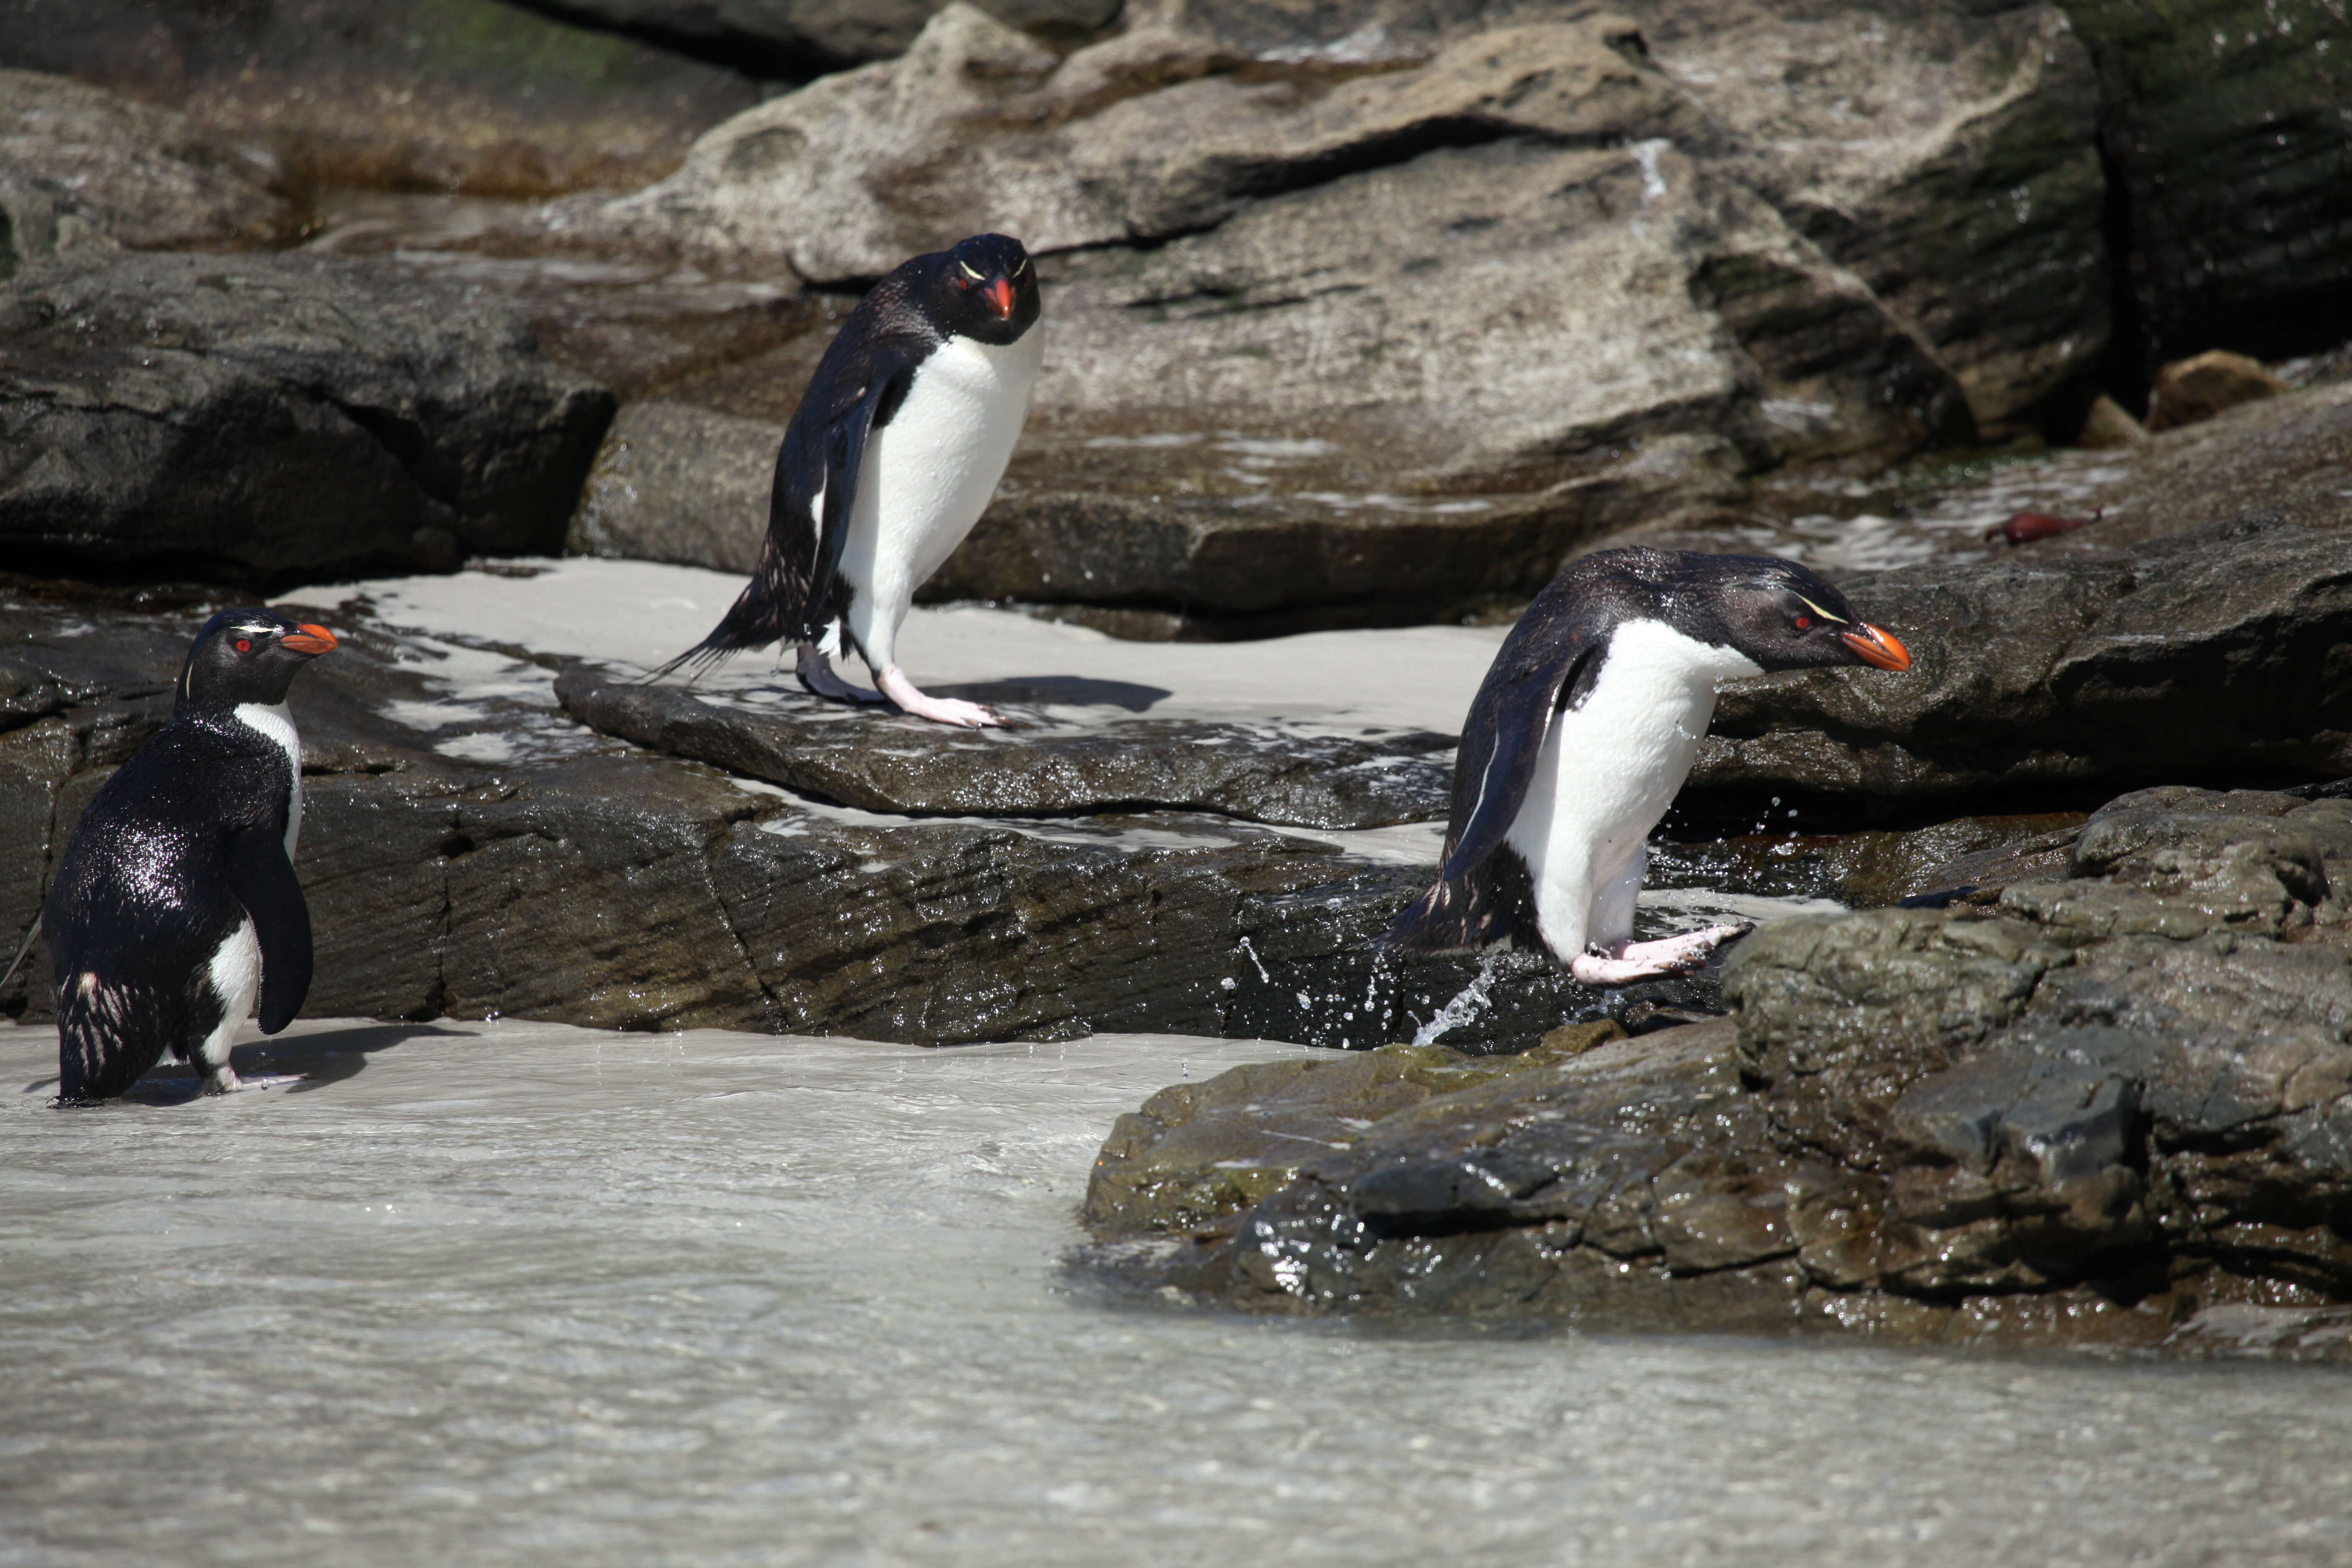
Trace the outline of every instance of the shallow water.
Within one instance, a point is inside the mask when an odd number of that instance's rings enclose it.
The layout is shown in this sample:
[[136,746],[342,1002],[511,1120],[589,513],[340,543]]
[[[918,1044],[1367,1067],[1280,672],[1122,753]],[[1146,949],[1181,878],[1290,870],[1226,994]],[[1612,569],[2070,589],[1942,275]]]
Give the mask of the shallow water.
[[302,1024],[240,1068],[309,1081],[217,1100],[50,1110],[53,1035],[0,1026],[0,1563],[2336,1563],[2352,1560],[2352,1382],[2324,1369],[1966,1357],[1782,1342],[1459,1333],[1416,1337],[1109,1304],[1058,1270],[1093,1150],[1113,1117],[1160,1084],[1301,1047],[1143,1037],[949,1050],[733,1035],[617,1036],[536,1025]]

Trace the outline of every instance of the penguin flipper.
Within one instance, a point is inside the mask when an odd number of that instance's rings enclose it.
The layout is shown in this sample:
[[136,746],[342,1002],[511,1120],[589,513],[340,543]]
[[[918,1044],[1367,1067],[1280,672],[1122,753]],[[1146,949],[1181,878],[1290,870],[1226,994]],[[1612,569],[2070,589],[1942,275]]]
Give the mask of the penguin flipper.
[[1523,867],[1517,878],[1490,874],[1489,864],[1505,842],[1524,802],[1552,722],[1562,709],[1575,705],[1597,677],[1606,647],[1607,626],[1578,612],[1574,602],[1549,590],[1536,600],[1499,652],[1470,709],[1457,758],[1441,874],[1436,883],[1396,918],[1378,945],[1411,951],[1439,952],[1483,946],[1514,934],[1524,900],[1512,891],[1527,879]]
[[852,397],[827,399],[832,387],[824,367],[805,398],[780,447],[772,494],[770,519],[751,579],[717,627],[698,644],[653,672],[656,679],[691,663],[698,669],[732,652],[782,642],[813,643],[845,609],[840,569],[869,437],[903,399],[920,357],[913,344],[884,342],[873,345],[859,365]]
[[313,973],[312,931],[305,900],[278,829],[255,826],[240,831],[231,840],[226,859],[228,887],[254,923],[262,956],[262,981],[258,1011],[258,1026],[265,1035],[278,1034],[300,1012]]

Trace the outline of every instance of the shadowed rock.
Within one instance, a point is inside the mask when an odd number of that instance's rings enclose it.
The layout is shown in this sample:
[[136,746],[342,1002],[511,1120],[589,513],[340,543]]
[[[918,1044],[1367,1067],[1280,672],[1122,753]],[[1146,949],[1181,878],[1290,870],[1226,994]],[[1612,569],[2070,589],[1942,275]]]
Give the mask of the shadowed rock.
[[[940,689],[967,699],[1003,704],[1013,728],[967,732],[881,711],[853,710],[787,689],[697,694],[678,686],[614,679],[586,664],[572,664],[558,678],[555,693],[577,720],[605,733],[870,811],[940,815],[1026,816],[1113,810],[1198,810],[1276,825],[1330,829],[1372,827],[1444,816],[1454,738],[1415,731],[1340,737],[1195,721],[1100,717],[1101,707],[1145,709],[1164,691],[1072,679]],[[1092,722],[1078,723],[1071,707],[1095,708]]]
[[58,258],[0,286],[0,537],[17,565],[178,570],[265,580],[403,563],[446,568],[467,552],[555,549],[613,403],[604,388],[542,358],[519,315],[459,286],[425,284],[360,260],[301,257],[99,253]]

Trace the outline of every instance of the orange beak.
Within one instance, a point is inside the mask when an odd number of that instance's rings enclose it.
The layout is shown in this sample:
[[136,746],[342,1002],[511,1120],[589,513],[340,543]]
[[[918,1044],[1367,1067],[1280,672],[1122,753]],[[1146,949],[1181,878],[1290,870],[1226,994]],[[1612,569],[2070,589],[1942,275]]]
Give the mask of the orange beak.
[[301,624],[296,631],[280,637],[282,647],[304,655],[313,657],[333,651],[339,647],[338,639],[327,627],[312,624]]
[[1894,671],[1906,671],[1911,667],[1912,659],[1907,648],[1894,636],[1873,625],[1862,623],[1853,630],[1838,634],[1841,640],[1864,662],[1880,668]]
[[1000,277],[992,280],[983,288],[982,292],[996,315],[1002,320],[1009,320],[1014,310],[1014,292],[1009,279]]

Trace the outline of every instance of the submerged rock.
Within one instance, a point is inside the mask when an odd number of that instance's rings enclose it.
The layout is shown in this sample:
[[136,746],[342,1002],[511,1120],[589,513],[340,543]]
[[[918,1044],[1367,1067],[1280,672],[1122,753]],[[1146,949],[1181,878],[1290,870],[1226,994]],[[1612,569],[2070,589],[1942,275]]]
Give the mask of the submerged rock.
[[1066,677],[1045,683],[943,687],[940,690],[998,707],[1012,722],[1005,730],[966,731],[808,697],[781,679],[772,686],[702,693],[609,675],[580,663],[565,668],[554,689],[569,712],[593,730],[870,811],[1013,816],[1100,811],[1198,810],[1276,825],[1333,829],[1374,827],[1444,816],[1456,737],[1418,731],[1341,737],[1282,728],[1108,716],[1146,708],[1165,691]]
[[613,405],[608,392],[542,357],[519,315],[461,287],[399,278],[369,262],[325,257],[97,253],[58,258],[0,286],[0,535],[18,568],[175,570],[266,581],[394,564],[446,569],[468,552],[554,550]]
[[[1570,1052],[1535,1052],[1499,1070],[1425,1050],[1278,1088],[1234,1074],[1162,1095],[1115,1130],[1099,1161],[1085,1214],[1097,1238],[1081,1261],[1122,1280],[1263,1311],[1561,1317],[1621,1325],[1854,1331],[1894,1338],[2216,1347],[2230,1309],[2281,1306],[2327,1316],[2352,1294],[2352,812],[2347,801],[2171,788],[2122,797],[2092,817],[2074,840],[2071,877],[2011,884],[1992,909],[1897,910],[1786,921],[1750,940],[1726,976],[1733,1018]],[[2341,1356],[2341,1337],[2318,1333],[2307,1352]]]

